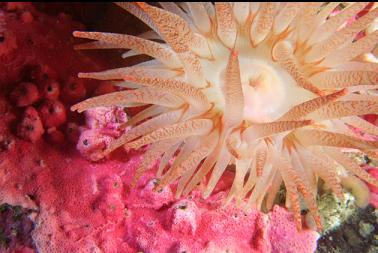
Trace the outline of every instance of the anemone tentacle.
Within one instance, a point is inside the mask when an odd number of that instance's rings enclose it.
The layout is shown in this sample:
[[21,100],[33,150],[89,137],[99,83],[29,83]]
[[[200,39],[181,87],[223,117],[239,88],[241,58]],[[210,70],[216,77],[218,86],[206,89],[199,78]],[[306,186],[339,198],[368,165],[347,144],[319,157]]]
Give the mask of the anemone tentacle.
[[[129,67],[94,73],[79,73],[80,77],[115,81],[119,84],[133,89],[90,98],[73,106],[72,110],[83,111],[93,107],[117,105],[126,106],[153,105],[132,118],[124,127],[133,126],[131,130],[112,143],[103,153],[107,154],[124,145],[133,148],[151,144],[135,176],[134,185],[145,170],[149,169],[155,159],[162,157],[158,172],[157,191],[178,179],[177,197],[188,194],[202,182],[203,196],[209,197],[228,165],[235,164],[235,176],[226,203],[235,200],[248,206],[271,208],[280,186],[284,183],[287,194],[287,205],[293,210],[297,227],[301,229],[300,201],[304,200],[319,230],[321,225],[316,205],[317,181],[322,179],[338,197],[342,198],[342,185],[357,181],[355,176],[378,187],[378,182],[343,153],[343,148],[353,148],[377,158],[378,142],[362,139],[351,131],[349,126],[358,127],[371,134],[378,135],[378,128],[359,117],[362,114],[378,112],[377,94],[371,91],[378,88],[378,66],[376,57],[378,36],[374,22],[378,15],[378,6],[367,3],[213,3],[162,3],[160,8],[144,3],[116,3],[148,25],[153,30],[140,37],[136,36],[97,32],[74,32],[74,36],[95,40],[76,47],[80,49],[98,49],[113,48],[132,49],[124,55],[147,54],[155,60]],[[168,162],[171,158],[175,159],[171,166]],[[157,38],[162,42],[151,41]]]

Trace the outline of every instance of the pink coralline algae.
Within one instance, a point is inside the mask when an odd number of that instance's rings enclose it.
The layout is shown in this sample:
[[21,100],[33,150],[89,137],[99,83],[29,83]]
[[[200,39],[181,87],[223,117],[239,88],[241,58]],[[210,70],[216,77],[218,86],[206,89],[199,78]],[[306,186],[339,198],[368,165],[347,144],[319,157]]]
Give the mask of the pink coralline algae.
[[86,91],[83,81],[83,80],[75,78],[70,78],[64,86],[63,91],[63,100],[71,103],[76,102],[85,97]]
[[75,145],[78,141],[80,136],[80,132],[79,127],[76,123],[72,122],[68,122],[70,123],[67,123],[66,131],[66,135],[70,143],[75,143]]
[[[92,163],[85,160],[73,150],[62,152],[42,142],[37,146],[17,140],[14,149],[0,154],[2,161],[0,171],[4,172],[4,168],[14,168],[6,174],[1,174],[2,178],[0,200],[15,204],[21,204],[26,207],[38,206],[38,214],[35,220],[36,226],[33,235],[34,242],[39,252],[88,252],[95,250],[106,252],[183,252],[218,252],[228,250],[232,252],[314,252],[318,233],[308,230],[298,232],[293,221],[293,216],[285,209],[277,206],[271,213],[267,214],[252,210],[245,212],[231,204],[226,207],[222,206],[226,193],[222,189],[227,187],[221,184],[215,195],[205,200],[196,192],[179,200],[175,199],[171,187],[166,187],[159,192],[152,191],[155,181],[152,173],[145,174],[135,188],[129,187],[134,172],[141,160],[141,156],[137,154],[131,155],[126,159],[120,156],[102,163]],[[29,196],[33,196],[32,204]],[[228,180],[222,180],[226,185]]]
[[[298,232],[295,226],[292,215],[283,208],[276,206],[271,213],[266,214],[253,210],[245,212],[233,205],[225,207],[221,204],[226,194],[222,191],[206,200],[201,198],[199,192],[195,192],[188,197],[176,201],[173,197],[168,203],[167,192],[163,190],[161,194],[165,196],[161,198],[156,194],[156,199],[162,199],[166,204],[161,205],[157,212],[152,212],[156,207],[129,207],[129,212],[135,223],[132,230],[129,226],[129,230],[132,236],[131,245],[135,245],[145,252],[180,252],[184,251],[191,252],[218,252],[222,251],[237,252],[313,252],[316,247],[317,233],[309,230]],[[149,181],[146,186],[139,187],[143,192],[153,182]],[[134,202],[131,198],[129,201]]]
[[185,200],[181,200],[176,203],[168,210],[168,214],[169,226],[170,230],[177,233],[188,234],[195,235],[197,228],[197,224],[200,223],[200,213],[196,204],[192,201]]
[[32,107],[28,107],[25,111],[23,117],[18,126],[17,131],[18,136],[29,141],[34,142],[38,141],[40,139],[44,132],[44,128],[43,127],[42,122],[36,109]]
[[78,141],[77,148],[83,156],[90,160],[96,161],[103,158],[101,154],[110,143],[113,139],[112,137],[107,135],[103,135],[99,130],[93,129],[89,129],[82,131],[82,133],[81,133]]
[[37,87],[35,84],[27,82],[23,82],[17,85],[17,86],[10,95],[10,96],[16,105],[21,107],[30,105],[39,100],[39,92]]
[[58,82],[54,81],[50,83],[46,83],[43,88],[43,97],[47,99],[53,100],[57,100],[59,98],[60,92],[60,86]]
[[152,190],[154,189],[156,185],[156,181],[157,180],[153,179],[148,181],[142,189],[138,192],[138,196],[135,197],[135,201],[131,204],[133,207],[146,208],[151,208],[155,210],[158,210],[164,206],[166,206],[172,202],[173,200],[173,195],[172,190],[168,187],[163,188],[161,191],[156,191]]
[[64,105],[61,102],[52,100],[46,100],[41,106],[39,109],[40,114],[42,119],[43,125],[47,128],[53,127],[57,127],[61,125],[66,122],[66,109]]
[[[368,185],[368,186],[370,190],[370,204],[371,204],[376,208],[378,208],[378,188],[373,185],[369,184]],[[374,177],[378,179],[378,169],[374,167],[368,166],[365,169]]]
[[[94,250],[105,252],[179,252],[184,249],[188,252],[217,252],[229,250],[229,252],[314,252],[318,233],[309,230],[297,231],[291,214],[285,209],[277,206],[271,213],[267,214],[252,210],[245,212],[231,204],[225,208],[222,204],[227,192],[221,191],[206,200],[202,199],[198,192],[179,200],[174,199],[170,188],[152,194],[151,186],[154,182],[152,173],[143,176],[142,182],[133,189],[129,188],[133,172],[141,160],[139,155],[132,156],[127,160],[115,160],[94,164],[84,160],[72,150],[64,154],[58,150],[50,149],[43,143],[37,147],[29,143],[17,140],[14,151],[0,153],[2,161],[0,166],[2,175],[0,200],[33,208],[38,210],[33,231],[33,240],[39,252],[90,252]],[[149,206],[137,206],[142,200],[146,203],[154,203]],[[4,174],[5,167],[14,169]]]
[[309,252],[309,249],[316,250],[316,245],[315,241],[318,236],[313,233],[298,233],[293,225],[293,219],[291,214],[281,207],[275,206],[273,210],[269,215],[271,223],[268,229],[269,238],[272,243],[272,252]]
[[[114,106],[112,107],[101,107],[94,109],[86,111],[85,116],[86,114],[86,122],[87,126],[91,129],[101,129],[106,128],[110,130],[119,130],[122,125],[127,122],[127,116],[123,108]],[[120,134],[116,132],[113,134],[115,134],[119,135]]]
[[55,128],[57,127],[52,127],[48,129],[47,130],[47,138],[48,142],[52,143],[53,144],[63,144],[65,141],[65,135],[59,130]]
[[127,122],[127,116],[124,110],[120,107],[103,107],[86,111],[86,127],[82,127],[82,131],[78,141],[77,148],[83,156],[90,160],[95,161],[102,159],[103,157],[102,153],[116,137],[118,137],[128,129],[121,128],[123,127],[121,126]]

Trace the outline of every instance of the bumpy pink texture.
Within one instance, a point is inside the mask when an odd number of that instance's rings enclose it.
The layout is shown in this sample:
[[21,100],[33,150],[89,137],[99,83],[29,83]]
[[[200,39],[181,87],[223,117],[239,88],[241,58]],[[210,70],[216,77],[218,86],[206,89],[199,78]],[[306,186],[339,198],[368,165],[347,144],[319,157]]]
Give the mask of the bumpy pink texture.
[[44,128],[43,127],[42,122],[36,109],[35,108],[31,106],[27,108],[23,114],[23,117],[21,121],[18,126],[17,131],[18,136],[26,140],[28,140],[32,142],[36,142],[40,139],[44,132]]
[[268,231],[269,237],[272,244],[272,252],[309,252],[309,248],[310,249],[316,250],[316,238],[319,236],[314,233],[310,233],[306,232],[298,233],[294,224],[293,216],[284,209],[277,206],[275,206],[270,214],[269,214],[271,222]]
[[[378,187],[374,186],[375,185],[368,184],[368,186],[370,190],[370,198],[369,202],[376,208],[378,208]],[[369,166],[366,166],[365,168],[369,173],[372,176],[377,179],[378,179],[378,168]]]
[[[0,202],[32,208],[38,211],[35,217],[35,228],[32,233],[35,249],[39,252],[78,252],[133,253],[138,251],[159,253],[166,252],[219,252],[227,250],[234,252],[314,252],[318,233],[308,230],[296,231],[292,215],[285,208],[275,207],[271,213],[265,214],[254,210],[244,211],[232,204],[226,207],[222,205],[232,180],[233,173],[228,170],[215,190],[215,194],[205,200],[198,191],[178,200],[174,198],[174,186],[165,187],[161,192],[153,192],[155,168],[142,176],[135,188],[129,186],[135,171],[142,158],[141,151],[114,152],[108,160],[96,163],[86,160],[75,148],[75,143],[79,137],[78,148],[85,155],[94,156],[108,144],[110,140],[122,134],[121,124],[127,121],[126,115],[120,107],[100,108],[86,113],[86,125],[78,137],[82,116],[68,111],[71,104],[92,92],[99,93],[110,91],[109,86],[97,91],[98,83],[71,85],[77,71],[100,71],[97,62],[72,49],[73,45],[69,43],[73,30],[85,29],[72,21],[69,16],[62,14],[54,18],[39,13],[29,4],[7,4],[4,9],[12,11],[12,16],[5,12],[6,29],[4,43],[0,44],[0,83],[5,85],[4,93],[0,95]],[[20,83],[24,67],[31,64],[41,66],[38,71],[30,73],[42,96],[33,106],[41,106],[41,110],[20,108],[12,104],[9,95],[12,91],[15,83]],[[19,131],[20,138],[14,136],[13,125],[22,125],[29,114],[36,118],[43,114],[47,138],[41,138],[43,131],[42,122],[39,118],[38,135],[28,136]],[[42,109],[47,100],[50,104],[63,103],[67,120],[48,118],[49,110]],[[58,82],[59,94],[53,89],[49,95],[46,85]],[[37,251],[19,246],[18,252],[28,253]],[[85,139],[90,140],[89,145],[84,145]]]
[[47,100],[40,106],[39,111],[42,119],[43,125],[47,128],[55,127],[59,127],[61,125],[66,122],[66,109],[64,105],[59,101],[53,100]]
[[100,132],[100,130],[94,129],[86,129],[81,132],[77,145],[77,148],[82,155],[86,158],[90,160],[95,161],[102,159],[103,157],[102,153],[110,143],[115,139],[110,136],[106,135],[105,135]]
[[124,159],[118,157],[103,163],[94,164],[81,158],[79,154],[73,150],[57,150],[42,142],[38,147],[26,142],[16,141],[15,150],[1,153],[0,157],[3,161],[0,166],[0,171],[4,172],[6,167],[10,169],[7,174],[1,173],[2,178],[0,200],[9,199],[16,199],[15,203],[28,204],[27,194],[35,196],[34,205],[38,206],[40,212],[36,219],[36,229],[32,234],[39,252],[86,252],[92,249],[100,249],[106,252],[175,252],[217,252],[227,249],[231,252],[281,252],[314,252],[318,233],[306,230],[297,233],[291,214],[281,207],[276,207],[269,215],[253,210],[246,212],[232,205],[223,208],[222,203],[226,194],[223,190],[204,201],[197,192],[185,198],[174,200],[171,188],[167,187],[160,192],[152,192],[153,174],[144,175],[135,189],[129,188],[132,175],[142,156],[138,155]]
[[16,105],[21,107],[30,105],[37,101],[38,101],[39,97],[40,97],[37,86],[35,84],[28,82],[23,82],[19,84],[18,84],[11,94],[10,95],[11,99],[13,100]]
[[122,124],[127,123],[127,116],[124,110],[120,107],[113,106],[111,107],[100,107],[93,109],[88,110],[85,112],[86,122],[86,126],[82,128],[82,131],[78,141],[77,148],[83,156],[92,161],[97,161],[104,158],[102,153],[109,145],[115,138],[119,137],[129,129],[121,128]]
[[63,99],[64,101],[73,103],[78,102],[85,97],[86,93],[86,89],[84,85],[84,81],[82,79],[74,78],[69,78],[68,82],[64,85],[63,92]]

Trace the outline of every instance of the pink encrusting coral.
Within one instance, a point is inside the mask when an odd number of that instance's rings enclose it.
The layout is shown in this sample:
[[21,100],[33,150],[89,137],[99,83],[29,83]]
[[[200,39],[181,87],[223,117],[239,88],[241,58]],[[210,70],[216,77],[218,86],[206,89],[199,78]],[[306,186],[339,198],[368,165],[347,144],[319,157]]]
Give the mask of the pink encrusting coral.
[[[43,160],[44,166],[36,166],[36,170],[45,170],[38,175],[35,184],[44,180],[44,189],[37,193],[37,199],[43,203],[53,203],[46,207],[42,204],[35,234],[37,248],[43,252],[53,249],[59,252],[95,249],[101,249],[105,252],[116,252],[121,249],[125,252],[136,252],[140,250],[147,252],[216,252],[228,250],[232,252],[266,252],[274,248],[273,252],[313,252],[316,246],[317,233],[310,231],[297,232],[293,220],[293,216],[283,209],[277,207],[270,216],[257,211],[244,212],[233,206],[225,209],[222,205],[226,193],[222,191],[205,201],[200,196],[199,191],[188,198],[177,201],[173,196],[172,190],[167,186],[159,192],[153,191],[155,181],[151,174],[144,176],[137,188],[130,190],[129,186],[133,172],[140,161],[139,154],[126,163],[112,161],[104,164],[91,165],[73,153],[66,156],[55,150],[37,154],[30,153],[30,144],[24,143],[16,146],[21,147],[29,146],[26,152]],[[20,168],[33,167],[26,164],[35,163],[35,159],[22,159]],[[33,172],[20,170],[21,175],[8,175],[14,178],[23,178]],[[31,182],[21,187],[35,188]],[[49,212],[50,207],[60,212]],[[126,234],[126,241],[122,240]],[[71,161],[66,161],[69,156]]]
[[[369,202],[376,208],[378,208],[378,187],[374,186],[375,185],[368,184],[368,185],[370,192],[370,197]],[[378,170],[376,167],[366,166],[365,168],[374,178],[378,179]]]
[[18,126],[17,132],[18,136],[26,140],[28,140],[32,142],[35,142],[40,139],[44,132],[44,129],[42,125],[42,122],[36,109],[32,107],[28,107],[25,111],[22,119]]
[[[105,163],[93,164],[85,160],[73,149],[64,151],[58,148],[51,148],[46,142],[34,147],[31,143],[17,140],[13,150],[1,153],[2,189],[0,199],[13,204],[18,204],[38,210],[33,238],[39,252],[89,252],[96,249],[105,252],[178,252],[216,252],[228,250],[232,252],[270,252],[265,249],[270,249],[275,252],[313,252],[316,246],[317,233],[309,230],[298,232],[293,221],[293,215],[281,207],[276,207],[270,215],[253,210],[245,212],[231,204],[226,208],[222,205],[226,192],[221,189],[216,189],[217,194],[205,201],[197,191],[186,198],[177,201],[168,186],[160,192],[153,191],[154,182],[152,173],[145,175],[134,190],[129,187],[133,173],[140,162],[141,157],[137,154],[126,159],[121,157]],[[5,168],[13,168],[5,174]]]
[[38,101],[39,97],[39,94],[37,86],[35,84],[26,82],[22,82],[14,89],[10,96],[13,100],[16,106],[27,106],[32,104],[37,101]]
[[82,128],[77,147],[81,154],[90,160],[96,161],[104,158],[103,151],[107,149],[112,142],[113,142],[115,138],[119,138],[123,134],[130,128],[127,127],[123,127],[127,121],[127,116],[124,110],[120,107],[113,106],[115,107],[102,107],[95,109],[87,111],[85,116],[86,120],[86,126]]

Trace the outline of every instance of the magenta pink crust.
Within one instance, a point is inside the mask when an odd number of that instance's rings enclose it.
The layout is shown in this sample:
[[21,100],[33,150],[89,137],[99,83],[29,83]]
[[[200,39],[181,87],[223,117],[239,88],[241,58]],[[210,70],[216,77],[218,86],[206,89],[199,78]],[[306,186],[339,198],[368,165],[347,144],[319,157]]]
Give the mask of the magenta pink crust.
[[[45,117],[43,107],[49,100],[54,104],[63,103],[66,109],[79,99],[94,92],[101,93],[111,89],[105,86],[100,90],[94,91],[99,83],[87,81],[80,82],[76,89],[70,90],[71,77],[78,71],[98,71],[99,62],[85,57],[82,53],[73,51],[71,41],[71,30],[83,30],[82,26],[75,23],[67,16],[49,17],[34,10],[32,6],[24,4],[1,6],[5,9],[15,7],[15,17],[5,12],[7,28],[5,43],[0,44],[0,82],[4,88],[0,97],[0,194],[0,203],[7,203],[40,210],[35,219],[36,227],[32,235],[38,252],[95,252],[98,248],[105,252],[211,252],[228,249],[233,252],[314,252],[318,233],[309,230],[297,231],[292,214],[277,205],[268,215],[252,210],[245,212],[231,204],[226,207],[221,205],[231,184],[231,171],[223,177],[211,197],[205,200],[196,191],[186,198],[174,199],[174,186],[165,188],[160,192],[154,192],[153,170],[145,174],[133,190],[129,186],[142,154],[134,151],[114,153],[108,160],[98,163],[89,162],[76,150],[74,143],[78,137],[78,126],[84,123],[82,117],[66,110],[65,114],[53,119],[38,120],[37,133],[29,136],[24,132],[13,131],[14,125],[22,125],[24,115],[28,112]],[[31,98],[26,103],[43,110],[36,113],[35,109],[25,109],[24,105],[13,106],[8,96],[15,84],[22,81],[22,69],[29,64],[43,66],[36,74],[35,83],[41,94],[36,96],[34,88]],[[41,73],[47,73],[50,82],[58,81],[60,95],[45,96],[46,83],[41,79]],[[102,135],[107,136],[118,134],[116,125],[104,125]],[[20,247],[17,252],[34,252],[29,248]],[[88,115],[87,125],[97,124]],[[30,39],[34,42],[31,51]]]
[[[85,252],[95,245],[107,252],[136,252],[140,250],[147,252],[181,252],[185,250],[189,252],[211,252],[211,249],[230,249],[236,252],[266,252],[271,249],[275,252],[313,252],[316,247],[317,233],[308,230],[297,232],[292,215],[282,208],[277,206],[267,215],[257,211],[244,212],[232,205],[225,208],[221,205],[226,194],[221,187],[213,197],[203,200],[196,192],[188,198],[174,200],[171,188],[166,188],[160,193],[152,192],[151,183],[152,173],[145,175],[136,189],[130,189],[129,185],[134,171],[140,159],[139,153],[131,156],[130,160],[110,160],[103,163],[93,164],[85,160],[74,150],[63,152],[43,142],[33,145],[27,142],[16,140],[14,148],[7,152],[2,152],[1,176],[1,192],[0,199],[7,202],[31,207],[35,205],[41,210],[36,219],[38,225],[33,235],[36,244],[42,253],[52,248],[55,252],[73,252],[80,249]],[[28,194],[36,198],[35,203],[24,196]]]
[[[368,184],[368,185],[370,192],[370,197],[369,201],[371,205],[372,205],[376,208],[378,208],[378,187],[374,186],[375,185]],[[374,178],[378,179],[378,172],[377,168],[369,166],[366,166],[365,168]]]

